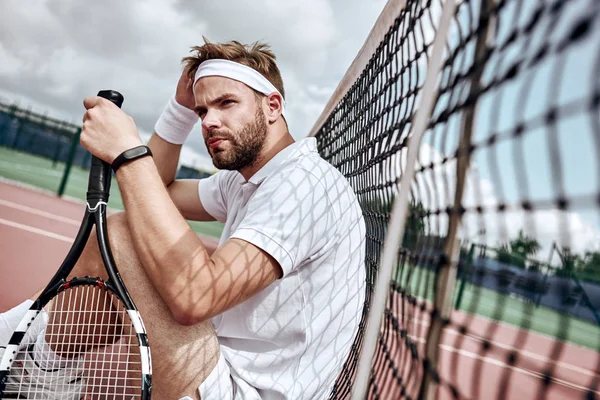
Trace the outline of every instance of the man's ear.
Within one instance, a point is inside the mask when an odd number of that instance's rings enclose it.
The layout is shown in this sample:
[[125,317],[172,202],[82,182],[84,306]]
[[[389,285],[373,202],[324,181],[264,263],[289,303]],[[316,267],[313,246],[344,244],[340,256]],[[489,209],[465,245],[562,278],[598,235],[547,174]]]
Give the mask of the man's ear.
[[268,122],[273,123],[278,119],[281,114],[282,116],[283,108],[283,98],[278,92],[274,92],[265,97],[267,101],[268,110],[266,114]]

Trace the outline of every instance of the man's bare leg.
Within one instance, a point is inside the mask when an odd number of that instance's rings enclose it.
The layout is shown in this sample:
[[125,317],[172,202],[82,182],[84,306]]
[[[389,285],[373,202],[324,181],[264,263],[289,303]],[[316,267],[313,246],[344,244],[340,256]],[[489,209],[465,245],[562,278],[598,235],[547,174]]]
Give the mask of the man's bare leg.
[[[207,321],[193,326],[181,326],[173,319],[168,309],[150,282],[134,250],[125,214],[117,214],[108,219],[108,234],[113,255],[118,269],[134,302],[141,313],[148,335],[151,348],[153,376],[153,397],[163,399],[177,399],[186,395],[199,399],[198,387],[211,372],[217,363],[219,356],[218,342],[211,322]],[[94,234],[88,242],[80,259],[70,276],[97,276],[106,279],[107,275],[103,265]],[[52,347],[52,335],[46,335],[47,339]],[[55,349],[59,354],[61,349]]]

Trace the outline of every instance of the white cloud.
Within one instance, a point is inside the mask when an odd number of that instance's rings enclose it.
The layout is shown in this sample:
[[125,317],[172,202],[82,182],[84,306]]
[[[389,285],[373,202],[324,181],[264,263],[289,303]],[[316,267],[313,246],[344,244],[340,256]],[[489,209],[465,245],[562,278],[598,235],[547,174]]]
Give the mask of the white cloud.
[[[505,211],[498,211],[499,202],[493,181],[480,176],[477,166],[473,161],[468,171],[461,204],[468,210],[463,217],[459,233],[459,238],[475,243],[496,247],[517,237],[521,230],[527,235],[536,239],[542,247],[535,256],[541,261],[548,261],[548,256],[553,245],[570,247],[576,253],[583,254],[587,251],[600,250],[600,230],[578,210],[562,211],[554,208],[538,209],[531,212],[524,211],[517,199],[505,203],[507,207]],[[420,200],[426,210],[432,211],[445,209],[454,203],[454,194],[456,187],[456,159],[451,159],[442,165],[443,153],[424,142],[419,151],[419,166],[436,165],[433,169],[418,173],[414,179],[418,186],[413,186],[414,198]],[[443,211],[439,216],[432,216],[429,220],[434,224],[429,227],[435,234],[445,234],[448,228],[448,217]],[[480,215],[475,209],[478,205],[483,207],[483,211]],[[406,151],[402,156],[404,166],[406,162]]]
[[[471,209],[463,219],[461,236],[474,242],[497,247],[499,243],[504,243],[517,237],[521,230],[527,235],[536,239],[542,247],[536,256],[542,261],[548,261],[548,255],[553,245],[570,247],[573,251],[582,254],[591,250],[600,250],[600,230],[590,221],[585,218],[580,210],[561,211],[555,208],[537,209],[530,212],[523,210],[520,204],[513,202],[508,202],[506,211],[497,211],[499,203],[494,190],[494,185],[490,180],[478,177],[476,171],[476,165],[469,170],[468,182],[465,188],[463,202],[464,206]],[[482,205],[485,210],[479,217],[473,209],[477,205]]]
[[244,42],[265,41],[270,43],[278,58],[284,78],[288,69],[302,72],[307,75],[318,73],[325,67],[328,49],[334,44],[334,40],[340,33],[338,23],[343,22],[337,20],[329,2],[320,0],[291,0],[287,1],[269,0],[258,0],[250,2],[240,1],[200,2],[189,0],[176,0],[174,3],[177,10],[186,15],[189,22],[206,21],[207,26],[203,33],[212,41],[239,40]]

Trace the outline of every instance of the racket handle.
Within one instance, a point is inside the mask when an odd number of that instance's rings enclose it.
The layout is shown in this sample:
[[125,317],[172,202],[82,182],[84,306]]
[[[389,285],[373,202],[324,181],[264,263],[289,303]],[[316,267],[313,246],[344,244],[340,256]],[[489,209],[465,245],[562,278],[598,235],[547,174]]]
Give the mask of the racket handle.
[[[87,200],[88,203],[93,209],[99,201],[108,202],[112,173],[111,165],[92,155],[91,165],[88,183]],[[107,99],[112,102],[120,108],[124,100],[123,96],[119,92],[112,90],[103,90],[98,92],[98,96]]]

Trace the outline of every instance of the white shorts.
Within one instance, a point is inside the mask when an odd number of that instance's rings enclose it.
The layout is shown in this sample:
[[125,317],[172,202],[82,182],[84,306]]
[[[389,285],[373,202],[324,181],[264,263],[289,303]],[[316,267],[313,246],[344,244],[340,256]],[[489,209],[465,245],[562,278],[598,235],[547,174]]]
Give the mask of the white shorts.
[[[256,389],[240,378],[232,376],[229,365],[221,353],[217,364],[213,370],[198,389],[201,400],[262,400]],[[179,400],[190,400],[193,398],[187,396]]]

